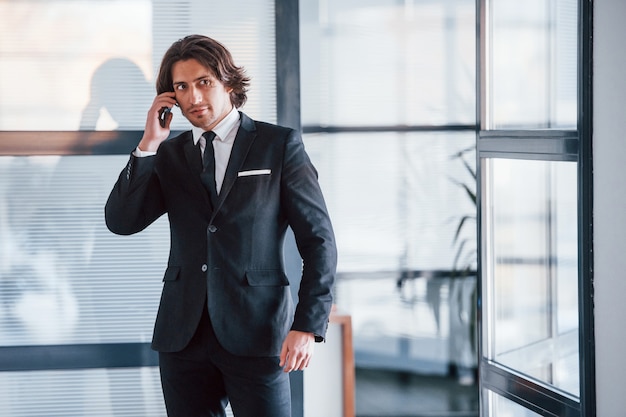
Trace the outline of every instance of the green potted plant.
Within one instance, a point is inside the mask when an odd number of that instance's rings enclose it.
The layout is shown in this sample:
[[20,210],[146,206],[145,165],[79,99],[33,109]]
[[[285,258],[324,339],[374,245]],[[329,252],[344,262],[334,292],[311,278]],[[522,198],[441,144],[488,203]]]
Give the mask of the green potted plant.
[[454,154],[451,158],[460,161],[468,175],[468,179],[462,180],[450,178],[452,182],[459,186],[470,201],[474,210],[455,219],[457,223],[452,241],[455,250],[455,254],[452,265],[450,299],[450,353],[452,373],[456,375],[461,384],[470,385],[475,383],[477,363],[477,265],[477,243],[475,232],[463,233],[469,228],[476,228],[476,220],[477,216],[476,207],[476,170],[468,160],[475,151],[475,146],[471,146]]

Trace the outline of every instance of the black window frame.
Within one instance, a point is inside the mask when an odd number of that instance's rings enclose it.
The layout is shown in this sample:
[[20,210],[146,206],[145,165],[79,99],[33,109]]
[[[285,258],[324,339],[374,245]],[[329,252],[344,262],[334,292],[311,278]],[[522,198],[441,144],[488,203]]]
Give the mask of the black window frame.
[[592,417],[596,415],[594,321],[593,312],[593,192],[592,147],[593,109],[592,94],[593,90],[592,75],[593,63],[592,56],[593,3],[585,0],[578,0],[578,16],[577,83],[578,87],[577,108],[578,114],[576,130],[484,130],[481,125],[485,107],[483,100],[485,83],[486,0],[477,0],[476,26],[477,46],[477,154],[477,167],[481,167],[482,158],[502,157],[531,160],[562,161],[576,161],[578,174],[578,283],[579,305],[579,402],[573,399],[490,361],[483,354],[483,335],[482,269],[480,262],[484,250],[482,246],[481,201],[481,170],[477,169],[478,201],[477,225],[479,270],[478,290],[479,298],[479,379],[481,415],[488,415],[484,409],[485,391],[489,390],[542,416]]

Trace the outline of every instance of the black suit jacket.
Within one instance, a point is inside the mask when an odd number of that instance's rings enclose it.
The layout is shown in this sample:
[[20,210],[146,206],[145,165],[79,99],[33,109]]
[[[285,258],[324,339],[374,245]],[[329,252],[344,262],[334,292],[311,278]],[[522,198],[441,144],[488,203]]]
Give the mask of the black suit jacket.
[[[112,232],[125,235],[139,232],[167,212],[171,233],[171,248],[152,343],[153,349],[164,352],[179,351],[187,345],[197,328],[206,301],[216,335],[224,348],[236,355],[259,356],[279,356],[283,340],[290,329],[315,333],[319,342],[325,335],[332,302],[332,294],[337,258],[334,234],[317,178],[317,173],[306,153],[300,137],[295,130],[253,120],[241,113],[241,125],[236,136],[220,194],[213,201],[201,182],[201,157],[189,131],[162,143],[155,156],[140,158],[132,156],[112,190],[105,207],[106,225]],[[284,269],[282,248],[287,225],[292,228],[303,263],[302,276],[295,310]]]

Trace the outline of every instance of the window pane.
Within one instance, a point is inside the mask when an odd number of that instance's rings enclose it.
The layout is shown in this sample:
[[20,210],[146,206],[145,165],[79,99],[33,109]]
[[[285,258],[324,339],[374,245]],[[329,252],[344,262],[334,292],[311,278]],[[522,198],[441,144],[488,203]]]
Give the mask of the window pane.
[[[205,0],[1,0],[0,5],[0,134],[6,138],[10,131],[143,130],[146,113],[155,93],[154,79],[164,51],[173,41],[192,33],[202,33],[220,40],[231,50],[237,64],[245,67],[253,81],[245,111],[252,117],[272,122],[276,120],[274,0],[209,1]],[[129,156],[0,157],[0,357],[10,362],[5,346],[39,345],[44,352],[46,345],[128,343],[150,342],[169,246],[169,230],[165,216],[137,236],[115,236],[104,225],[103,203]],[[14,372],[0,372],[0,416],[101,416],[156,417],[165,415],[157,368],[132,368]],[[190,127],[175,109],[174,130]]]
[[133,342],[150,342],[169,248],[168,220],[164,217],[141,233],[133,236],[117,236],[105,229],[103,208],[109,193],[128,157],[123,156],[90,156],[0,157],[0,308],[0,346]]
[[[87,370],[55,371],[5,372],[0,374],[0,415],[15,417],[38,417],[42,416],[75,417],[166,417],[158,367],[140,368],[91,369]],[[226,416],[233,417],[230,405],[226,410]]]
[[473,0],[449,0],[433,2],[423,2],[388,0],[314,0],[300,2],[301,34],[302,118],[304,125],[392,125],[475,124],[475,4]]
[[491,75],[487,80],[487,129],[537,128],[557,128],[561,129],[576,128],[577,119],[577,0],[489,0],[490,27],[488,67]]
[[578,287],[577,236],[577,174],[575,162],[561,162],[494,159],[485,161],[486,185],[486,226],[491,229],[486,232],[486,285],[483,299],[487,313],[487,328],[485,344],[489,358],[535,379],[552,385],[571,394],[578,395]]
[[[164,0],[52,0],[43,2],[39,0],[5,0],[0,3],[0,131],[42,130],[143,130],[147,111],[155,94],[155,79],[162,55],[172,42],[191,33],[207,34],[224,43],[232,52],[236,63],[245,67],[254,81],[244,110],[251,116],[269,121],[276,121],[274,22],[274,2],[270,0],[244,0],[233,2],[193,0],[171,2]],[[189,125],[176,108],[173,129],[188,129]]]
[[[357,368],[380,368],[406,372],[447,374],[450,364],[463,369],[476,369],[475,341],[472,332],[474,327],[476,279],[474,275],[466,275],[460,270],[476,268],[476,240],[475,205],[464,187],[474,191],[475,137],[473,133],[371,133],[320,135],[305,135],[305,142],[308,152],[317,168],[335,229],[340,253],[336,289],[336,304],[352,316],[355,355]],[[459,240],[455,243],[455,235],[465,215],[469,217],[461,228]],[[457,253],[461,254],[453,277],[454,262]]]
[[[320,181],[332,216],[340,252],[338,271],[452,270],[456,255],[461,251],[457,268],[475,269],[476,244],[475,204],[464,187],[474,193],[475,137],[473,132],[449,133],[369,133],[347,134],[312,134],[304,136],[307,150],[319,171]],[[455,243],[455,233],[466,215],[466,220]]]
[[[157,367],[94,369],[87,370],[8,372],[0,373],[0,415],[15,417],[31,417],[35,416],[62,417],[165,417],[166,413],[161,389],[159,371]],[[226,411],[226,416],[233,417],[230,405]]]
[[158,368],[108,369],[65,371],[40,371],[0,373],[0,396],[3,400],[0,404],[0,415],[15,417],[48,416],[69,417],[104,417],[117,416],[140,417],[162,417],[166,416],[161,390]]
[[[171,2],[160,0],[99,0],[63,1],[8,0],[0,3],[0,130],[143,129],[146,112],[154,93],[154,77],[164,51],[175,40],[190,33],[206,33],[225,43],[231,50],[238,64],[245,66],[254,81],[245,111],[269,121],[275,120],[274,1],[246,0],[222,3],[195,0]],[[126,165],[127,156],[75,157],[2,157],[0,164],[0,345],[32,345],[83,343],[150,342],[169,242],[167,219],[162,219],[138,236],[124,237],[112,235],[103,224],[103,206],[119,171]],[[138,250],[146,244],[151,250],[147,257]],[[186,123],[178,122],[173,128],[189,128]],[[232,31],[232,21],[237,21],[238,31]]]

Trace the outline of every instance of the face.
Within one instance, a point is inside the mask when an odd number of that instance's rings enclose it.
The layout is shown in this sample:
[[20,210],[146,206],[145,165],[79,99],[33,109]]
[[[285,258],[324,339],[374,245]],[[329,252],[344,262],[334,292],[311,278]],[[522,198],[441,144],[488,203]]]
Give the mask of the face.
[[211,130],[231,111],[233,106],[229,95],[232,89],[226,87],[215,77],[210,69],[205,67],[193,58],[185,61],[177,61],[172,68],[173,86],[177,101],[182,113],[194,126],[202,128],[206,131]]

